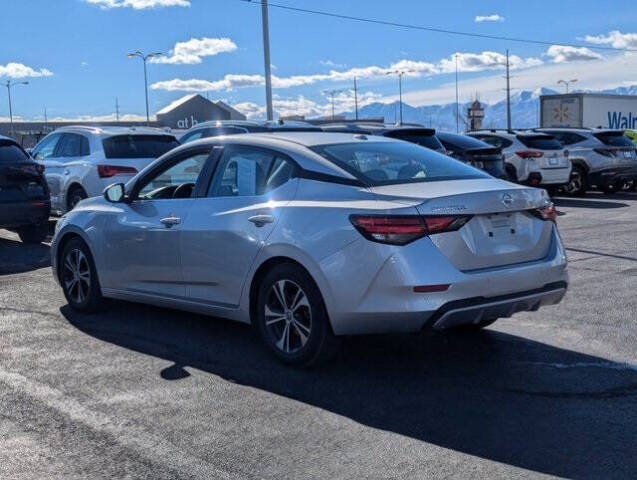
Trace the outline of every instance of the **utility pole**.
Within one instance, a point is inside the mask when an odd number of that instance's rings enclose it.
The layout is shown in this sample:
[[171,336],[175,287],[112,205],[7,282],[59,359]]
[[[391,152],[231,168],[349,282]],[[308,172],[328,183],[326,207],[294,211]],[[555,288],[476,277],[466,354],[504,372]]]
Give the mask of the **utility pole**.
[[273,120],[272,92],[271,83],[271,67],[270,54],[269,35],[268,12],[268,7],[267,0],[261,0],[262,12],[263,49],[264,51],[265,75],[266,101],[267,120]]
[[459,133],[459,104],[458,81],[458,54],[455,54],[455,83],[456,105],[456,133]]
[[7,80],[5,84],[8,94],[9,111],[10,117],[10,134],[13,138],[14,134],[14,130],[12,112],[12,107],[11,88],[16,85],[28,85],[29,81],[12,82],[11,80]]
[[144,77],[145,95],[146,111],[147,125],[149,125],[149,114],[148,93],[147,70],[147,60],[154,57],[162,55],[162,52],[155,52],[145,55],[140,51],[138,50],[134,52],[127,55],[130,58],[138,57],[143,60]]
[[47,127],[48,121],[47,111],[47,107],[44,107],[44,119],[45,127]]
[[511,115],[510,92],[510,68],[509,55],[509,51],[507,48],[506,53],[506,87],[507,109],[507,130],[511,130],[512,126],[511,119]]
[[355,76],[354,79],[354,89],[355,109],[355,119],[358,120],[358,108],[357,89],[357,81]]
[[119,122],[120,118],[119,113],[118,96],[117,98],[116,96],[115,103],[116,121]]
[[331,115],[333,121],[335,118],[335,111],[334,98],[335,94],[343,92],[343,90],[338,90],[335,89],[326,91],[323,92],[331,96]]

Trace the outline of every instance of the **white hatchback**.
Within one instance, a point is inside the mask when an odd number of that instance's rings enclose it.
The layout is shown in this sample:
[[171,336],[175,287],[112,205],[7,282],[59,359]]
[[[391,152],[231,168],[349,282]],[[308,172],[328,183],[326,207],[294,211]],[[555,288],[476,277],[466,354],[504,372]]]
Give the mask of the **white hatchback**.
[[51,194],[51,211],[60,215],[74,208],[77,203],[85,198],[101,195],[105,187],[112,183],[125,182],[160,156],[179,145],[175,137],[162,130],[153,128],[68,126],[60,128],[51,133],[41,140],[32,151],[32,156],[45,167],[45,175]]
[[492,129],[488,130],[469,131],[467,134],[501,149],[505,157],[505,168],[510,177],[518,183],[534,186],[539,186],[551,189],[569,183],[572,166],[568,156],[568,152],[556,138],[550,135],[536,132],[514,131]]

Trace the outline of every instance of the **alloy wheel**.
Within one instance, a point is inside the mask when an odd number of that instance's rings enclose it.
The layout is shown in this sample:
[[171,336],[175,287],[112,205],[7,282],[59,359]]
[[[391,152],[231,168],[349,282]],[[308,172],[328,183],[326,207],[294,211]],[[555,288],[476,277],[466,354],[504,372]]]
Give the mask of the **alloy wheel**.
[[311,308],[306,294],[297,283],[288,280],[279,280],[272,285],[267,295],[265,305],[265,326],[267,334],[278,350],[286,354],[291,354],[300,350],[306,345],[312,329],[312,321]]
[[83,252],[79,249],[72,249],[67,254],[64,260],[63,267],[63,279],[64,285],[69,297],[77,304],[83,304],[86,300],[90,292],[91,282],[90,266],[88,260]]

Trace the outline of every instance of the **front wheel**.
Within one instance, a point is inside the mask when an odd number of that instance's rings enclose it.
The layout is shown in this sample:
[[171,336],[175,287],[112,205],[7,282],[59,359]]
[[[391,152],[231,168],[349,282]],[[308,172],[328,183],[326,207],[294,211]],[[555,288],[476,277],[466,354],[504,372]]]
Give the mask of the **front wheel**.
[[36,244],[42,243],[48,235],[48,221],[44,221],[40,223],[19,228],[17,232],[20,238],[23,243]]
[[58,267],[60,279],[64,294],[70,306],[76,310],[87,313],[96,311],[101,306],[102,296],[95,266],[91,253],[87,245],[80,238],[74,238],[67,243],[62,253],[60,263]]
[[338,342],[331,330],[327,313],[320,292],[309,274],[295,264],[282,264],[275,267],[267,273],[259,288],[256,317],[257,326],[263,340],[279,359],[288,364],[310,366],[330,358],[336,351]]

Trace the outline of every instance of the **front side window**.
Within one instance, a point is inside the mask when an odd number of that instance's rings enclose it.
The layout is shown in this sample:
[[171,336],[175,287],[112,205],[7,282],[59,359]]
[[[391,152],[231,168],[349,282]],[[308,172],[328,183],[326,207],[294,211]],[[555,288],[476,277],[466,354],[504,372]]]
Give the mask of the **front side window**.
[[240,148],[231,148],[227,149],[221,160],[210,189],[209,196],[223,197],[232,196],[250,196],[261,195],[280,186],[292,177],[294,168],[291,163],[282,158],[276,157],[274,153],[267,151],[244,147]]
[[56,147],[62,135],[61,133],[56,133],[58,134],[53,134],[46,137],[34,148],[32,155],[37,160],[43,160],[48,158],[53,157]]
[[106,158],[157,158],[176,147],[179,146],[179,142],[172,136],[168,135],[143,135],[117,135],[106,138],[102,141]]
[[413,144],[396,142],[357,142],[311,147],[315,152],[339,166],[367,184],[372,186],[392,184],[449,180],[489,178],[486,174],[449,157]]
[[144,186],[138,191],[138,197],[144,199],[157,199],[186,198],[190,197],[199,176],[210,154],[208,151],[190,155],[180,160],[175,164],[153,175],[150,179],[146,180]]

